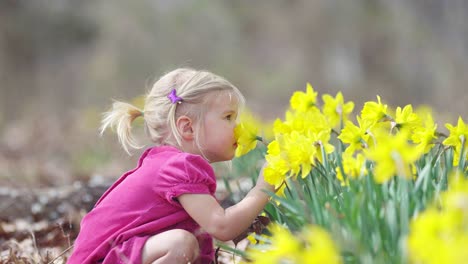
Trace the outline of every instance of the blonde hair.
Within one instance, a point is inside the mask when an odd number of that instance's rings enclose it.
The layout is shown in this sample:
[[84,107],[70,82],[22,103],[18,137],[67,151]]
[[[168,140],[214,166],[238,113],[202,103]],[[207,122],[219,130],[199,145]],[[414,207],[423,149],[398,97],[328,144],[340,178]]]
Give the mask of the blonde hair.
[[[152,88],[146,96],[144,110],[142,110],[128,103],[116,101],[114,102],[110,111],[104,113],[101,128],[101,136],[108,127],[115,128],[119,141],[126,152],[131,156],[130,148],[137,149],[144,147],[137,143],[132,134],[132,123],[138,116],[143,116],[145,121],[145,131],[155,145],[172,145],[182,148],[181,136],[176,127],[176,121],[178,117],[185,115],[196,121],[202,120],[207,108],[207,102],[214,96],[213,92],[229,92],[230,96],[234,96],[239,101],[239,106],[243,106],[245,101],[244,97],[238,89],[224,78],[207,71],[200,71],[188,68],[179,68],[168,73],[162,76],[159,80],[155,82]],[[177,96],[183,99],[180,103],[173,103],[168,97],[172,89],[175,89]],[[198,139],[198,134],[195,140],[199,148]],[[197,125],[202,126],[201,121]]]

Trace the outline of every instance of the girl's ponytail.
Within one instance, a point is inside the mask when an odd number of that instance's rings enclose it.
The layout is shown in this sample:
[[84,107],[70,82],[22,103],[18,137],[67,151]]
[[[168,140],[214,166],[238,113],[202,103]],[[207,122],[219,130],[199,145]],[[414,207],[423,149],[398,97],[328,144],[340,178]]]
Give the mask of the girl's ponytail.
[[100,130],[101,136],[108,127],[109,127],[117,132],[118,138],[124,150],[130,155],[131,155],[129,148],[139,149],[143,147],[137,143],[132,135],[131,130],[131,125],[134,120],[138,117],[143,115],[142,111],[136,107],[130,104],[122,102],[116,101],[112,104],[112,109],[109,111],[104,113]]

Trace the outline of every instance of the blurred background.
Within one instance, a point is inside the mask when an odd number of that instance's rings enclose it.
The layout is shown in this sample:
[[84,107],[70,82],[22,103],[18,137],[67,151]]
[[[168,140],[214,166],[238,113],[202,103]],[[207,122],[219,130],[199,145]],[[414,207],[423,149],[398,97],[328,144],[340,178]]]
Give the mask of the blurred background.
[[[189,0],[143,1],[1,0],[0,6],[0,186],[51,186],[68,184],[78,179],[87,179],[98,176],[116,178],[124,171],[133,168],[141,150],[130,157],[120,148],[115,134],[107,133],[101,138],[98,133],[100,114],[109,108],[112,99],[135,101],[150,88],[153,81],[166,72],[178,67],[191,67],[210,70],[228,79],[246,95],[249,108],[266,120],[282,118],[294,90],[304,90],[307,82],[311,83],[320,96],[326,93],[333,95],[342,90],[345,100],[355,101],[355,116],[367,100],[375,101],[378,94],[390,106],[427,105],[433,108],[439,128],[443,131],[445,122],[455,123],[459,115],[468,121],[468,94],[468,0],[359,0],[349,1],[327,0],[239,1]],[[142,142],[146,143],[141,126],[134,128]]]

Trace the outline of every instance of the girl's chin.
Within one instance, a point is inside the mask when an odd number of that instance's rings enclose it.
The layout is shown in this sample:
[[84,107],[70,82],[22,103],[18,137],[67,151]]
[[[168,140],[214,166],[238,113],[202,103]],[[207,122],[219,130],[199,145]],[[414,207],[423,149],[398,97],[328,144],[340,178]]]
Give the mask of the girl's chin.
[[226,157],[223,161],[229,161],[233,159],[235,155],[235,151],[233,151],[230,155]]
[[235,154],[235,152],[232,153],[232,154],[221,157],[219,156],[215,158],[209,159],[210,164],[211,163],[220,162],[230,161],[234,158]]

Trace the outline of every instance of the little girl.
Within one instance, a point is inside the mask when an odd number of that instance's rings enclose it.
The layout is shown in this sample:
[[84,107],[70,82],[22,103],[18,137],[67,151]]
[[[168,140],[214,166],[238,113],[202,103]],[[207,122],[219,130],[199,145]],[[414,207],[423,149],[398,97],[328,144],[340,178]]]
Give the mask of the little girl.
[[129,148],[139,148],[131,134],[131,122],[141,115],[145,121],[145,130],[155,145],[142,154],[136,168],[122,175],[103,195],[92,210],[82,219],[80,232],[75,242],[74,250],[67,263],[74,264],[97,263],[211,263],[214,259],[213,237],[222,241],[230,241],[246,230],[268,202],[268,196],[263,190],[273,191],[274,187],[265,182],[261,172],[256,184],[243,200],[237,204],[226,209],[221,207],[215,197],[216,179],[210,163],[232,160],[237,146],[234,131],[239,108],[244,102],[244,97],[237,88],[223,78],[212,73],[190,69],[178,69],[166,74],[157,81],[146,98],[144,112],[128,103],[114,102],[112,111],[105,113],[101,133],[108,127],[114,127],[125,151],[129,152]]

